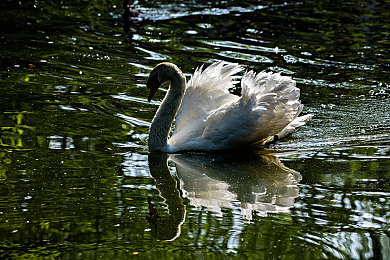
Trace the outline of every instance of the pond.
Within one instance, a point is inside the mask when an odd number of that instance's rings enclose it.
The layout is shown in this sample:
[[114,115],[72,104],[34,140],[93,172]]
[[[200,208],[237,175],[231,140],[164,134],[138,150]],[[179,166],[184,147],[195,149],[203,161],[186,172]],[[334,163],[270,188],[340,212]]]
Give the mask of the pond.
[[[132,6],[141,10],[141,19],[123,19],[122,0],[80,1],[19,1],[1,0],[0,83],[0,258],[115,258],[170,259],[187,258],[316,259],[328,258],[351,259],[390,259],[390,253],[390,27],[389,1],[253,1],[135,1]],[[147,147],[148,127],[165,93],[159,90],[151,103],[147,102],[146,80],[153,67],[164,60],[178,64],[188,79],[197,67],[219,60],[238,63],[248,70],[281,72],[294,78],[300,88],[304,114],[313,113],[314,117],[289,139],[251,153],[228,152],[220,154],[150,154]]]

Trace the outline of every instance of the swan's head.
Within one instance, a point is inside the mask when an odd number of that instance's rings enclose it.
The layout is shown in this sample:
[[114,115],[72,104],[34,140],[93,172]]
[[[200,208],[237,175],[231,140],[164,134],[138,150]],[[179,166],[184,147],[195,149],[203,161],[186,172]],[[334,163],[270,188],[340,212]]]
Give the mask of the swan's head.
[[147,81],[147,88],[150,89],[148,100],[150,102],[153,97],[161,85],[168,81],[173,81],[177,76],[178,75],[182,75],[180,76],[184,77],[180,69],[175,65],[171,63],[165,62],[157,65],[152,71]]

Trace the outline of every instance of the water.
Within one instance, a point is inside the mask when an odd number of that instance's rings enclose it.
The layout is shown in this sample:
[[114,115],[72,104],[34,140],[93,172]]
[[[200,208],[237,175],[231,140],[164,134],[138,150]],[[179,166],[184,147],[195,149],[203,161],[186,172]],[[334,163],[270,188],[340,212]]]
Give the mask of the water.
[[[386,259],[390,258],[390,162],[390,134],[389,39],[390,9],[387,2],[380,1],[335,2],[329,1],[278,2],[238,1],[137,1],[136,6],[142,10],[143,21],[123,28],[121,1],[1,1],[0,89],[0,258],[7,258],[150,258],[224,258],[229,257],[307,259],[317,258]],[[305,109],[303,113],[312,113],[316,116],[290,139],[253,154],[175,155],[149,155],[146,142],[149,124],[164,94],[161,90],[149,104],[145,84],[149,71],[160,61],[175,62],[189,77],[196,67],[217,60],[237,62],[249,69],[278,71],[297,79]]]

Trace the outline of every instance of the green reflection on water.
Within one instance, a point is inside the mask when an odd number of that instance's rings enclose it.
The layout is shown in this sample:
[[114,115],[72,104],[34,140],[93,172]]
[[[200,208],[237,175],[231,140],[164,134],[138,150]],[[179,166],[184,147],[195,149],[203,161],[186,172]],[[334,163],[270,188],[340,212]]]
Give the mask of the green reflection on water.
[[[121,4],[117,1],[13,1],[7,0],[0,3],[1,36],[0,53],[0,257],[49,258],[222,258],[226,257],[269,258],[389,258],[389,186],[390,172],[388,52],[388,39],[389,10],[385,3],[364,1],[336,3],[325,1],[284,2],[232,1],[205,3],[169,1],[137,1],[143,12],[145,22],[132,25],[136,31],[131,37],[122,31]],[[269,68],[292,76],[298,81],[306,111],[315,113],[314,119],[291,139],[272,147],[283,163],[302,177],[299,184],[281,181],[285,175],[269,174],[259,162],[232,155],[221,164],[211,164],[210,160],[220,161],[219,156],[172,157],[167,169],[165,161],[158,175],[151,171],[146,145],[148,126],[159,102],[147,104],[144,86],[147,75],[157,63],[166,60],[177,63],[188,76],[196,66],[219,59],[238,63],[257,71]],[[247,214],[246,210],[259,205],[271,207],[285,206],[283,213],[256,209]],[[298,194],[281,203],[281,199],[292,186]],[[166,228],[160,235],[156,230],[156,223]],[[223,194],[210,200],[206,194]],[[254,167],[261,172],[257,175],[250,170]],[[164,93],[160,91],[156,100],[161,100]],[[207,189],[207,184],[214,184],[215,189]]]

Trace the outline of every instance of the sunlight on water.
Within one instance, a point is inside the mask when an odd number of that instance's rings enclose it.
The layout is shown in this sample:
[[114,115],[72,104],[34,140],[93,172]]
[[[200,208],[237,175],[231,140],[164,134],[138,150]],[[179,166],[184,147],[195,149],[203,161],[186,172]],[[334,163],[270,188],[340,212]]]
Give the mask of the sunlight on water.
[[[132,258],[229,258],[233,257],[307,259],[337,258],[344,259],[388,259],[390,255],[389,223],[390,219],[390,148],[389,41],[388,27],[390,14],[386,4],[377,1],[341,2],[336,6],[325,1],[284,2],[228,1],[207,2],[181,1],[136,1],[131,6],[141,10],[141,17],[123,18],[122,4],[110,0],[105,2],[64,0],[61,4],[42,1],[0,2],[2,24],[0,40],[0,222],[0,258]],[[269,70],[293,77],[301,91],[303,114],[314,113],[313,119],[290,138],[253,153],[195,154],[156,155],[148,153],[147,142],[150,123],[168,88],[164,85],[151,102],[147,102],[148,91],[145,86],[149,73],[159,62],[168,61],[177,64],[189,80],[196,67],[219,60],[238,63],[248,70]],[[238,85],[232,92],[241,93]]]

